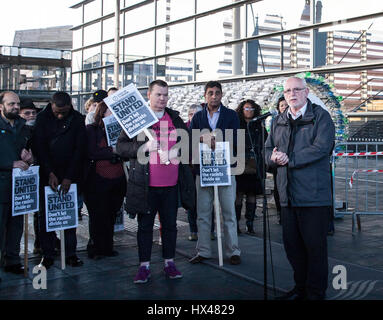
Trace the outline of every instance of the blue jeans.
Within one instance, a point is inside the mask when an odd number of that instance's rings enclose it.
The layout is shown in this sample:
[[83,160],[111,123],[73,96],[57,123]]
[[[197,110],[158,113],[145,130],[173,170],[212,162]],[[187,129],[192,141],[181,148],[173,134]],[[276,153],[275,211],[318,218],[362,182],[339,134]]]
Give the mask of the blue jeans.
[[137,237],[139,256],[139,261],[142,262],[150,261],[153,238],[153,229],[155,217],[158,211],[160,219],[162,231],[161,235],[162,241],[162,255],[164,259],[172,259],[175,255],[177,232],[176,222],[178,205],[178,195],[177,184],[176,186],[166,187],[149,187],[148,196],[149,205],[150,209],[150,213],[137,214],[138,228]]

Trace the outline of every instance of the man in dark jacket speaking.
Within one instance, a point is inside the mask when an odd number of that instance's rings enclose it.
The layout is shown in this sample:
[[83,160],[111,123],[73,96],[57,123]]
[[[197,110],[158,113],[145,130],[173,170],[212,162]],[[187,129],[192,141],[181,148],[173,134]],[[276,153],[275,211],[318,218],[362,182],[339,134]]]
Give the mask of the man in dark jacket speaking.
[[[43,252],[43,259],[41,263],[48,269],[53,263],[55,244],[55,237],[54,232],[46,232],[45,220],[45,215],[44,186],[50,186],[53,190],[63,194],[67,193],[72,183],[76,183],[78,192],[79,193],[83,176],[86,145],[86,133],[83,115],[73,109],[70,96],[64,92],[56,92],[52,97],[52,101],[37,116],[33,139],[33,151],[40,165],[40,184],[41,188],[40,192],[41,198],[40,203],[43,209],[40,221],[40,227],[41,245]],[[76,255],[76,251],[77,241],[75,228],[65,229],[66,263],[72,266],[81,266],[82,262]],[[57,189],[60,184],[61,186],[60,190]]]
[[331,189],[330,154],[334,145],[335,129],[330,114],[320,106],[314,104],[307,98],[309,90],[304,79],[292,77],[286,80],[284,88],[284,95],[289,107],[273,121],[270,133],[266,142],[266,162],[270,168],[277,167],[277,183],[282,211],[283,240],[286,253],[294,272],[295,288],[277,299],[293,300],[320,300],[324,299],[328,280],[327,230],[332,200]]

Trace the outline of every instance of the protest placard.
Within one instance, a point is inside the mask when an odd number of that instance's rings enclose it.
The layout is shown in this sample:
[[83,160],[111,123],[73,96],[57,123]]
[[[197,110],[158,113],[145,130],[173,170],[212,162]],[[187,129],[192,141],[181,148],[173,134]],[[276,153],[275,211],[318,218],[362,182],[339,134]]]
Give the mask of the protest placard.
[[22,215],[38,211],[39,209],[39,166],[31,166],[30,168],[24,171],[18,168],[14,168],[12,174],[12,216]]
[[104,123],[105,127],[105,131],[106,133],[108,146],[115,146],[117,143],[118,138],[122,129],[119,123],[113,115],[110,115],[110,116],[103,118]]
[[216,186],[224,186],[231,185],[230,155],[229,150],[229,142],[216,142],[215,150],[211,150],[206,144],[200,143],[199,147],[200,161],[200,179],[201,187]]
[[114,94],[104,99],[104,101],[107,105],[116,119],[120,124],[123,130],[125,131],[129,138],[132,138],[158,121],[157,118],[133,83],[131,84],[114,93]]
[[222,238],[220,220],[220,208],[218,186],[226,186],[231,185],[230,153],[229,152],[229,142],[216,142],[214,150],[210,149],[207,144],[201,143],[199,144],[200,166],[200,179],[201,187],[205,187],[214,186],[214,205],[217,235],[217,239],[219,262],[219,266],[223,266]]
[[58,192],[55,192],[48,186],[45,187],[45,194],[46,216],[46,231],[49,232],[59,230],[63,230],[77,227],[78,223],[78,215],[77,188],[77,184],[71,184],[70,188],[67,194],[63,195],[59,195]]

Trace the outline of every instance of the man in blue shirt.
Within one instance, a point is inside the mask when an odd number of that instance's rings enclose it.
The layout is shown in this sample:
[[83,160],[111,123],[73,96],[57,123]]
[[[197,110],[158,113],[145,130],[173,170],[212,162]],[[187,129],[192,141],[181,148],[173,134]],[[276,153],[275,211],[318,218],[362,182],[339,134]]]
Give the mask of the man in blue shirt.
[[[216,138],[213,131],[221,130],[223,139],[225,142],[225,129],[233,130],[233,140],[230,146],[235,154],[237,131],[239,127],[239,120],[236,112],[225,107],[221,104],[222,94],[222,87],[220,83],[216,81],[209,81],[205,86],[205,95],[206,105],[203,105],[203,109],[195,114],[189,127],[191,134],[193,129],[197,129],[201,130],[206,129],[211,132],[202,135],[200,141],[206,143],[214,150]],[[213,187],[201,187],[199,174],[196,179],[197,201],[197,224],[198,230],[197,255],[189,261],[194,264],[198,263],[205,259],[211,258],[211,241],[210,237],[211,225],[211,214],[213,207],[214,195],[214,191]],[[230,263],[235,265],[241,263],[240,254],[240,250],[238,244],[237,225],[234,202],[236,186],[235,177],[231,176],[231,185],[227,186],[220,186],[218,190],[224,225],[225,255],[230,258]],[[198,168],[195,172],[200,172]]]

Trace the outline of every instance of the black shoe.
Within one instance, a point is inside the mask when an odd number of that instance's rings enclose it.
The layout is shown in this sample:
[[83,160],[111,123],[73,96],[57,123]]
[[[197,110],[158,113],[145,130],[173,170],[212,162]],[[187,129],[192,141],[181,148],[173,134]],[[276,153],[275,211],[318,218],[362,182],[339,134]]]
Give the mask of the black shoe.
[[234,255],[230,257],[230,264],[235,265],[239,265],[241,263],[241,259],[239,255]]
[[196,264],[202,262],[202,261],[208,259],[206,258],[201,256],[197,254],[197,255],[190,259],[189,262],[193,264]]
[[308,293],[306,299],[309,300],[317,300],[321,301],[326,299],[326,295],[324,294]]
[[49,269],[54,263],[54,259],[46,257],[43,257],[39,265],[41,265],[45,267],[47,269]]
[[255,234],[253,227],[253,223],[246,223],[246,234],[253,235]]
[[253,222],[251,221],[246,221],[246,233],[249,234],[255,234],[253,227]]
[[197,233],[193,232],[192,231],[188,238],[189,241],[196,241],[198,240],[198,236]]
[[104,256],[106,255],[103,255],[95,253],[88,253],[88,258],[91,259],[96,260],[100,260],[106,257]]
[[66,260],[66,264],[71,266],[74,267],[78,267],[83,265],[83,262],[75,255],[73,256],[67,257]]
[[251,235],[255,235],[255,231],[252,229],[247,229],[246,232],[246,234]]
[[17,264],[13,265],[5,266],[4,269],[5,272],[8,272],[16,274],[24,274],[24,266],[23,266],[20,264]]
[[285,294],[274,298],[276,299],[274,300],[306,300],[306,295],[302,290],[298,290],[296,287]]
[[119,255],[119,252],[115,250],[113,250],[109,253],[105,254],[106,257],[115,257]]

